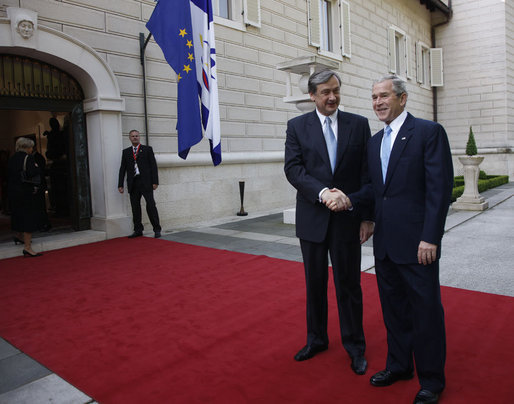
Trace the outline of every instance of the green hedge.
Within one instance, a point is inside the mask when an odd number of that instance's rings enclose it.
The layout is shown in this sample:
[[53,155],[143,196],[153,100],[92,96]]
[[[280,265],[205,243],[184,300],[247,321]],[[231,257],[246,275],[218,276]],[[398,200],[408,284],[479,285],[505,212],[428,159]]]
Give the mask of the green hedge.
[[[478,183],[478,193],[484,192],[484,191],[501,185],[509,182],[509,178],[508,175],[501,175],[497,176],[491,175],[487,175],[482,171],[480,171]],[[452,194],[452,202],[453,202],[464,193],[464,181],[463,176],[456,176],[454,179],[454,186]]]

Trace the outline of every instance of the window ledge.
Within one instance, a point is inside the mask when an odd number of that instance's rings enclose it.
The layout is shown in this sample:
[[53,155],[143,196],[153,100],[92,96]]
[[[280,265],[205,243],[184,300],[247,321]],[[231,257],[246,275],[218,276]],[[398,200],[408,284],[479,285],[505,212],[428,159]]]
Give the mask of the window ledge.
[[319,49],[318,48],[318,53],[319,55],[342,62],[344,59],[342,55],[327,51]]
[[246,32],[246,26],[240,21],[235,21],[217,16],[214,16],[214,23],[217,24],[221,25],[244,32]]

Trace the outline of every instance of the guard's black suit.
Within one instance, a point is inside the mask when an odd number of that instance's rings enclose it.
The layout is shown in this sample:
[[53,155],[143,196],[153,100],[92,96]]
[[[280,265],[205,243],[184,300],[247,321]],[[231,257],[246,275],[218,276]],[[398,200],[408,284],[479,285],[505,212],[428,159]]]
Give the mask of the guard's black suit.
[[[141,233],[143,230],[141,208],[141,197],[144,196],[146,203],[146,210],[150,221],[153,227],[154,232],[160,233],[161,229],[159,222],[159,218],[153,194],[153,184],[158,184],[158,172],[155,157],[151,146],[140,145],[136,159],[134,159],[134,149],[132,145],[122,151],[121,166],[120,164],[118,187],[123,187],[125,174],[127,174],[127,186],[130,198],[132,209],[134,228],[134,233]],[[135,160],[139,170],[139,175],[135,176]]]
[[328,344],[327,325],[327,312],[328,252],[330,252],[337,298],[342,342],[350,357],[363,355],[365,350],[365,341],[362,323],[363,312],[360,279],[361,253],[359,231],[361,221],[372,217],[362,217],[353,212],[331,212],[319,199],[319,192],[326,187],[338,189],[346,193],[356,192],[368,181],[367,164],[367,143],[370,136],[370,130],[367,118],[338,110],[338,136],[336,166],[332,174],[327,148],[318,114],[314,111],[295,118],[288,122],[285,150],[285,173],[288,180],[297,190],[296,217],[296,234],[300,239],[305,270],[307,294],[307,345],[316,346]]

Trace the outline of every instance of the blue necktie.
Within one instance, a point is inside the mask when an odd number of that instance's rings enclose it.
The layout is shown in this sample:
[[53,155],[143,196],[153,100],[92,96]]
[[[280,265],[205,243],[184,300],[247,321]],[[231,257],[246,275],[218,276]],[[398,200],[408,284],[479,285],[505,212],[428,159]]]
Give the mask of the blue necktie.
[[391,134],[392,130],[388,124],[384,131],[384,135],[382,141],[381,158],[382,168],[383,180],[385,184],[385,182],[387,171],[391,150]]
[[332,171],[333,174],[335,168],[337,151],[337,140],[335,136],[331,127],[331,119],[328,117],[326,117],[325,122],[325,128],[323,132],[326,142],[328,152]]

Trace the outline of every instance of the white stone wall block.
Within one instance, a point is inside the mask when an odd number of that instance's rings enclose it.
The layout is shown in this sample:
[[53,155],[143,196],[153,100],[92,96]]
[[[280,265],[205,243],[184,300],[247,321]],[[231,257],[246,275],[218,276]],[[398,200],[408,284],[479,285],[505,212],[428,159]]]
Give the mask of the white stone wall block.
[[234,121],[249,122],[247,121],[259,122],[260,118],[259,109],[253,109],[238,107],[227,108],[227,119]]
[[225,56],[232,59],[245,61],[248,62],[252,61],[254,62],[258,62],[258,51],[254,49],[249,49],[245,47],[240,45],[230,44],[227,43],[225,46]]
[[255,79],[248,78],[235,76],[228,76],[226,79],[226,88],[234,90],[249,91],[249,92],[258,93],[259,89],[259,81]]
[[119,34],[125,36],[131,37],[135,37],[139,38],[139,33],[144,33],[146,39],[148,30],[147,32],[144,21],[126,18],[116,15],[112,15],[108,14],[105,16],[106,26],[106,31],[110,33]]
[[59,23],[60,24],[86,28],[90,30],[105,30],[105,21],[103,12],[89,8],[54,1],[44,0],[24,0],[20,6],[37,12],[39,20],[46,20]]

